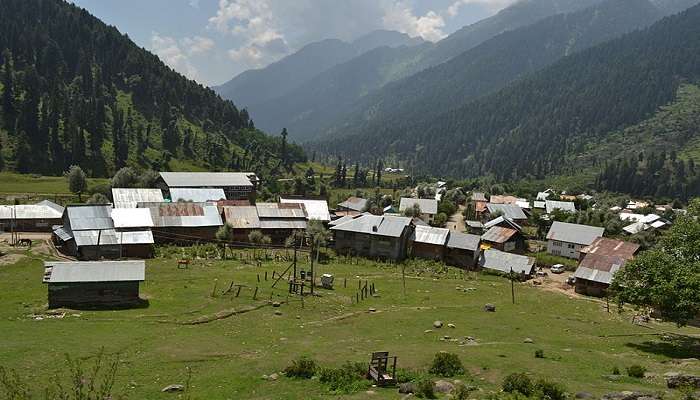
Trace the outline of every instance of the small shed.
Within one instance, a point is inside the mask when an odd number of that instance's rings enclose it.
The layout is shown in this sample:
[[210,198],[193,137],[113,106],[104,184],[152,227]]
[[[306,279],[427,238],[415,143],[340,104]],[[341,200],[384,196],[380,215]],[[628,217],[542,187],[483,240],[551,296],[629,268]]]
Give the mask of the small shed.
[[487,269],[503,273],[510,273],[511,269],[515,273],[519,274],[524,278],[531,277],[535,263],[535,258],[504,252],[494,249],[487,249],[482,254],[480,258],[479,264],[481,268]]
[[525,239],[522,233],[516,229],[499,226],[492,226],[485,234],[481,236],[481,242],[489,248],[492,248],[507,252],[524,252],[526,249]]
[[477,235],[461,233],[456,231],[450,231],[448,241],[446,246],[447,250],[445,260],[446,264],[461,268],[470,269],[475,267],[478,261],[480,252],[480,244],[481,238]]
[[139,297],[139,284],[145,280],[145,261],[138,261],[105,261],[83,262],[65,262],[49,261],[44,263],[45,269],[43,281],[48,287],[48,298],[49,308],[58,308],[62,307],[82,309],[99,308],[121,308],[139,305],[142,301]]
[[428,226],[416,225],[412,237],[411,235],[412,255],[415,257],[433,260],[443,261],[446,251],[446,245],[450,231],[444,228],[437,228]]

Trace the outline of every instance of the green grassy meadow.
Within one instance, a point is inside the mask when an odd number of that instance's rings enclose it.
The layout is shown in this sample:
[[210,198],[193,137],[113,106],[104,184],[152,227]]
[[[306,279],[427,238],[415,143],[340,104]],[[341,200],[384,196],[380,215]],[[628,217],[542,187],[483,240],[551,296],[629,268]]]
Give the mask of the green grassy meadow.
[[[317,380],[297,380],[282,376],[276,381],[265,381],[260,376],[281,371],[295,358],[307,354],[323,366],[339,366],[346,361],[368,361],[371,351],[388,351],[397,356],[399,368],[427,369],[436,351],[448,351],[458,354],[468,371],[462,380],[474,382],[480,389],[471,396],[480,399],[497,390],[503,377],[510,372],[524,372],[563,383],[570,392],[587,391],[595,394],[623,390],[665,391],[662,375],[668,371],[700,372],[699,362],[680,363],[676,360],[699,356],[696,349],[659,336],[666,333],[700,334],[697,328],[678,329],[673,325],[652,322],[648,327],[630,324],[631,314],[608,313],[601,302],[580,299],[520,283],[515,286],[516,304],[511,304],[511,283],[506,279],[484,274],[463,276],[460,270],[437,268],[434,264],[411,262],[406,265],[406,288],[404,297],[400,265],[361,260],[334,259],[318,266],[317,273],[335,274],[335,290],[317,289],[318,297],[306,296],[303,307],[298,297],[287,298],[283,280],[277,289],[271,289],[271,271],[283,271],[290,263],[285,261],[266,261],[259,267],[252,262],[237,260],[198,260],[188,269],[177,269],[175,258],[163,258],[147,261],[146,282],[141,285],[141,297],[149,300],[149,307],[117,311],[67,311],[63,318],[46,317],[46,288],[41,282],[43,271],[41,255],[34,254],[13,265],[0,265],[0,333],[2,340],[0,365],[16,370],[27,382],[40,389],[64,369],[64,353],[87,361],[103,347],[107,354],[117,354],[120,360],[116,386],[128,399],[178,399],[178,394],[161,393],[160,389],[169,384],[185,382],[188,367],[192,368],[191,399],[289,399],[368,398],[365,392],[342,396],[330,394]],[[615,365],[622,371],[631,364],[644,365],[652,376],[642,379],[623,377],[617,382],[605,378]],[[374,283],[380,295],[354,304],[359,280]],[[396,389],[375,389],[375,399],[401,399]],[[246,285],[238,298],[232,293],[222,295],[232,282]],[[444,336],[460,339],[470,335],[476,339],[476,346],[440,339]],[[496,313],[483,312],[485,302],[497,305]],[[536,349],[544,349],[545,359],[534,358]],[[431,324],[438,319],[446,326],[435,330]],[[280,308],[270,307],[269,300],[284,302]],[[258,299],[252,299],[255,286],[259,286]],[[533,338],[534,344],[523,343],[524,338]],[[668,391],[669,399],[679,395]]]
[[[67,181],[63,176],[44,176],[12,173],[8,172],[0,172],[0,193],[42,194],[70,194]],[[89,178],[88,183],[89,187],[101,184],[106,184],[110,180],[101,178]]]

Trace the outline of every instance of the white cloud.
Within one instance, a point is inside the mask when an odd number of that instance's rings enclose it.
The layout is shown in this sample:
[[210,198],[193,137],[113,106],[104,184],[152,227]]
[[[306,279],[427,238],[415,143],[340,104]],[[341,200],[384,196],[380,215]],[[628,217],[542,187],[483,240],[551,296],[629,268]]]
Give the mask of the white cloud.
[[445,25],[445,20],[441,15],[432,10],[427,11],[424,15],[420,16],[415,15],[411,6],[404,2],[400,1],[392,3],[385,9],[385,13],[383,17],[383,23],[385,28],[399,31],[407,34],[410,36],[419,36],[426,40],[433,41],[437,41],[447,36],[442,30]]
[[197,69],[193,64],[191,58],[192,56],[205,53],[211,50],[214,46],[214,41],[209,38],[198,36],[184,38],[179,41],[172,37],[161,35],[154,31],[151,36],[151,49],[162,61],[177,71],[192,79],[196,79],[200,76]]
[[515,2],[515,0],[457,0],[448,7],[446,11],[449,17],[454,17],[458,15],[461,7],[467,5],[484,5],[494,10],[498,10],[503,8]]

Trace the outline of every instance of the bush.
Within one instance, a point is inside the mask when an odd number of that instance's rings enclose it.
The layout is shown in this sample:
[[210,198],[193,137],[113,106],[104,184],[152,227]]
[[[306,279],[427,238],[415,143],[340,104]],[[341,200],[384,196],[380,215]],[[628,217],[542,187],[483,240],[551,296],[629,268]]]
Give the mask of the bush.
[[396,377],[397,383],[402,383],[415,382],[421,379],[425,374],[420,371],[411,370],[407,369],[399,368],[396,372]]
[[460,375],[464,373],[464,368],[459,358],[456,354],[443,352],[438,352],[435,356],[429,371],[431,373],[443,377],[452,377],[456,375]]
[[564,400],[567,398],[566,389],[561,385],[557,383],[547,381],[543,379],[539,379],[535,384],[534,391],[536,394],[534,397],[541,399],[556,400]]
[[472,386],[468,386],[463,383],[458,383],[460,384],[455,385],[455,389],[452,393],[453,398],[457,400],[466,400],[470,397],[470,393],[476,389]]
[[535,351],[535,358],[544,358],[544,351],[541,349],[539,349]]
[[339,368],[321,368],[319,371],[319,378],[320,382],[326,385],[331,392],[338,394],[351,394],[366,388],[370,386],[370,382],[366,378],[367,369],[365,363],[352,363],[348,362]]
[[419,398],[435,399],[436,398],[434,390],[434,383],[432,379],[428,378],[422,378],[416,382],[415,387],[415,395]]
[[614,366],[612,370],[612,375],[620,375],[620,371],[618,367],[616,366]]
[[627,371],[628,376],[636,378],[642,378],[644,377],[647,369],[639,365],[632,365],[626,369]]
[[518,393],[522,394],[526,396],[530,396],[533,392],[533,385],[532,381],[529,376],[524,373],[514,373],[505,377],[502,384],[502,388],[504,392],[513,393]]
[[309,379],[314,376],[316,369],[316,365],[315,361],[307,357],[303,356],[296,360],[293,360],[291,365],[287,366],[284,371],[285,375],[289,377],[294,377],[298,378]]

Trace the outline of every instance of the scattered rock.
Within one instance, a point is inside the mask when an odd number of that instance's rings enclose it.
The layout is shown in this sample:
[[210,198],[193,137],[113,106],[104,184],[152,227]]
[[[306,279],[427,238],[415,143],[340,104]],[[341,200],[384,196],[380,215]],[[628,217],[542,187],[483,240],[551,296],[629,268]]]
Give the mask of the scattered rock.
[[450,328],[456,328],[455,324],[451,323],[448,323],[447,327],[448,326]]
[[435,382],[435,391],[439,393],[451,393],[455,388],[454,384],[448,381],[444,380],[439,380]]
[[686,374],[682,374],[677,372],[669,372],[663,375],[668,388],[690,387],[700,389],[700,376]]
[[443,326],[443,322],[438,320],[433,322],[433,326],[436,328],[441,328]]
[[614,392],[605,394],[602,396],[602,400],[660,400],[659,395],[647,393],[627,391],[623,391],[621,392]]
[[368,310],[368,312],[373,313],[377,311],[376,308],[370,307]]
[[371,390],[367,390],[366,393],[368,395],[375,395],[376,393],[376,392]]
[[180,392],[184,391],[184,386],[180,384],[172,384],[165,387],[160,391],[168,393],[175,392]]
[[578,399],[592,399],[593,397],[593,395],[591,393],[587,392],[579,392],[575,394],[575,398]]
[[279,316],[282,315],[282,312],[278,310],[277,309],[274,313],[274,314]]
[[425,333],[431,333],[434,331],[432,329],[428,329],[423,332]]
[[523,342],[526,343],[530,344],[534,343],[534,340],[533,339],[528,337],[529,338],[525,338]]
[[496,311],[496,307],[494,304],[488,303],[484,305],[484,311],[489,312],[494,312]]
[[622,379],[622,376],[618,374],[613,374],[611,375],[604,375],[603,378],[608,380],[611,381],[618,381]]
[[269,378],[269,376],[264,374],[261,378],[264,380],[268,380]]
[[415,387],[413,383],[409,382],[405,383],[401,383],[399,386],[399,393],[404,394],[414,393],[415,389]]
[[274,381],[278,380],[279,376],[279,374],[278,373],[274,373],[270,375],[269,375],[268,379],[272,381]]
[[272,303],[272,306],[276,308],[281,306],[281,303],[276,301]]

